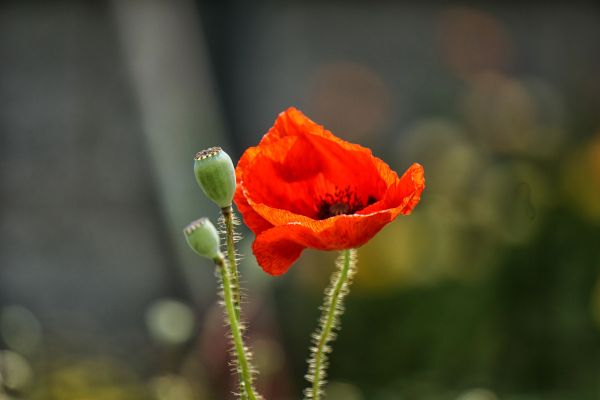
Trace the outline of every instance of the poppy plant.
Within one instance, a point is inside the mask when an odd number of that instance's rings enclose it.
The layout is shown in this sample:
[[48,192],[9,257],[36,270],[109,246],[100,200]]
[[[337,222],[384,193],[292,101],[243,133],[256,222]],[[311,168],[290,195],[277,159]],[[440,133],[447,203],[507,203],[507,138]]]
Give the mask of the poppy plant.
[[256,235],[253,251],[260,266],[271,275],[284,274],[306,248],[325,250],[340,250],[360,247],[400,214],[409,214],[417,204],[425,185],[423,166],[415,163],[400,177],[382,160],[373,156],[369,149],[342,140],[308,118],[296,108],[289,108],[278,116],[273,126],[256,146],[245,150],[236,168],[237,187],[234,200],[246,224]]

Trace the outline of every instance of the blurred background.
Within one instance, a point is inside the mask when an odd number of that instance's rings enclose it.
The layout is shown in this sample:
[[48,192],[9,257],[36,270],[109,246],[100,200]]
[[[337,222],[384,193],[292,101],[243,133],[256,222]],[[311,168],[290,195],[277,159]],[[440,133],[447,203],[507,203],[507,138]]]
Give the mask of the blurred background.
[[[236,161],[245,148],[258,142],[281,110],[294,105],[344,139],[366,145],[400,173],[415,161],[425,166],[428,187],[412,216],[398,218],[359,251],[359,269],[330,365],[329,400],[479,400],[600,399],[600,9],[587,3],[445,2],[404,3],[388,1],[268,1],[116,0],[108,2],[40,1],[3,1],[0,10],[0,400],[69,400],[155,399],[160,400],[233,399],[235,378],[229,373],[227,347],[212,265],[187,249],[180,230],[198,216],[218,217],[218,210],[204,199],[192,176],[192,156],[203,147],[222,145]],[[301,399],[310,332],[315,328],[321,299],[336,254],[307,251],[287,275],[275,278],[263,274],[250,253],[252,235],[244,230],[242,274],[247,294],[244,312],[251,325],[247,335],[261,373],[257,385],[268,400]]]

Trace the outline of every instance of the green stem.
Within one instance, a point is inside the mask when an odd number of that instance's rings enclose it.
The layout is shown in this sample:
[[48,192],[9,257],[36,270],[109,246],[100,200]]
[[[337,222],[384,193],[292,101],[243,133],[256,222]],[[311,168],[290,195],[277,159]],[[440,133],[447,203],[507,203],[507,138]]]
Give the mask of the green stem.
[[236,316],[239,322],[241,312],[240,307],[241,301],[239,281],[239,275],[237,265],[235,246],[234,217],[232,206],[221,208],[226,232],[227,253],[228,261],[228,266],[231,276],[231,280],[234,299],[234,304],[236,312]]
[[356,272],[356,249],[347,249],[342,252],[336,263],[337,269],[332,276],[330,284],[326,290],[324,302],[322,309],[323,313],[320,319],[320,324],[313,336],[313,342],[314,346],[311,349],[311,357],[309,361],[309,370],[306,376],[307,380],[312,383],[312,387],[305,389],[305,398],[309,399],[320,400],[322,393],[322,386],[324,385],[326,376],[327,354],[331,352],[332,348],[327,344],[336,337],[335,329],[339,329],[340,317],[343,313],[343,301],[345,296],[349,291],[349,287],[352,281],[352,277]]
[[[225,227],[226,242],[226,246],[228,261],[227,265],[230,273],[233,296],[233,300],[235,309],[235,314],[238,322],[241,322],[241,300],[239,279],[239,275],[237,265],[235,245],[234,218],[233,209],[231,205],[221,209],[223,218],[222,220]],[[247,396],[243,391],[240,394],[240,400],[248,400]],[[240,382],[242,381],[241,371],[238,371]]]
[[252,382],[252,369],[250,363],[250,358],[246,348],[243,342],[242,329],[238,319],[237,319],[231,280],[227,266],[223,257],[220,257],[214,260],[219,270],[223,288],[223,298],[225,305],[225,309],[231,332],[240,379],[240,386],[243,396],[250,400],[258,400],[260,397],[255,394]]

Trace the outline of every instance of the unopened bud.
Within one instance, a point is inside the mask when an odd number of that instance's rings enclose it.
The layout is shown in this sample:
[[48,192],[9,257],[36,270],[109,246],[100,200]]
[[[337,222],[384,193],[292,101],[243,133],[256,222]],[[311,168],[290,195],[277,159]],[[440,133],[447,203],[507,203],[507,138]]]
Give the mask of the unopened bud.
[[213,147],[199,152],[195,155],[194,170],[196,178],[199,185],[208,198],[215,202],[219,207],[223,208],[231,206],[236,187],[236,183],[235,170],[231,158],[219,147]]
[[217,230],[208,218],[201,218],[187,225],[184,231],[188,245],[198,254],[213,260],[221,256],[219,249],[220,247],[219,236]]

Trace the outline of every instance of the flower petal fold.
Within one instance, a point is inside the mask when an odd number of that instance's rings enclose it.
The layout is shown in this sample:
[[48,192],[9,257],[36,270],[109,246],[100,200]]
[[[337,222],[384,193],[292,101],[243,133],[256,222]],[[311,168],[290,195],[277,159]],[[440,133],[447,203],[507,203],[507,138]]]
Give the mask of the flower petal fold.
[[263,232],[257,236],[253,246],[253,251],[261,267],[269,274],[278,275],[286,272],[304,248],[313,248],[323,250],[336,250],[360,247],[393,219],[391,212],[387,210],[367,215],[344,215],[322,221],[317,221],[310,223],[290,223],[276,226]]

